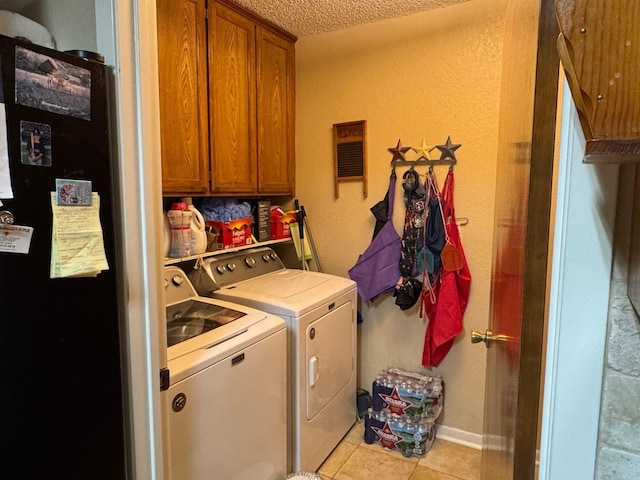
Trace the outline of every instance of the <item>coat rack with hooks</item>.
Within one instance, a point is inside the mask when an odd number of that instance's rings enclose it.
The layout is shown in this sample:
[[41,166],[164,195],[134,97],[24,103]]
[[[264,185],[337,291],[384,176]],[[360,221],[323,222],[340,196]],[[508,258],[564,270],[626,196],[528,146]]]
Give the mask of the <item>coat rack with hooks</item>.
[[[445,144],[428,146],[425,139],[423,139],[421,148],[409,147],[403,147],[399,138],[397,146],[388,148],[393,155],[391,162],[392,167],[401,166],[406,166],[427,165],[430,167],[437,165],[448,165],[451,169],[458,162],[454,152],[462,145],[452,143],[449,135]],[[415,160],[407,160],[405,155],[408,150],[412,150],[419,155]],[[441,154],[439,159],[431,159],[430,152],[436,149],[440,150]]]
[[[393,155],[391,163],[395,175],[395,166],[410,166],[411,169],[418,165],[428,165],[430,170],[437,165],[448,165],[451,171],[457,163],[455,152],[462,144],[452,144],[450,136],[448,136],[445,144],[428,146],[426,140],[423,139],[421,148],[409,147],[403,147],[399,138],[396,147],[387,148]],[[468,217],[457,217],[456,222],[459,226],[463,226],[469,223]],[[412,150],[419,156],[413,160],[407,160],[405,155],[408,150]],[[439,159],[430,159],[430,152],[436,149],[440,150],[441,154]]]
[[426,165],[430,166],[441,165],[448,165],[452,167],[457,163],[456,159],[435,160],[425,159],[418,159],[414,160],[410,160],[392,161],[391,164],[392,167],[401,166],[409,166]]

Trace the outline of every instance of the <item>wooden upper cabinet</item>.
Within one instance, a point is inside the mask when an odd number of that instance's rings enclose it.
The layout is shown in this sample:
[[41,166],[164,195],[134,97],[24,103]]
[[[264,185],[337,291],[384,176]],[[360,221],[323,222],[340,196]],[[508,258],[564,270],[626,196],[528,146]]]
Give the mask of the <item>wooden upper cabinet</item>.
[[257,194],[256,108],[255,71],[255,24],[245,17],[225,6],[214,2],[209,21],[209,61],[211,156],[211,191],[218,193],[240,193]]
[[293,44],[261,27],[257,27],[257,135],[258,157],[258,189],[260,193],[287,193],[293,196],[295,183],[294,140],[295,110],[294,97],[295,53]]
[[259,20],[238,9],[237,5],[229,2],[214,2],[209,17],[209,73],[211,149],[211,191],[222,194],[293,195],[295,182],[294,93],[295,57],[294,41],[277,34],[261,25]]
[[170,195],[219,195],[230,196],[293,195],[295,180],[294,122],[295,46],[296,38],[230,0],[208,1],[208,11],[204,0],[157,0],[159,72],[163,193]]
[[205,0],[157,0],[157,25],[159,68],[159,82],[162,179],[163,192],[171,194],[194,193],[207,193],[209,184],[209,162],[207,125],[206,40],[206,18]]

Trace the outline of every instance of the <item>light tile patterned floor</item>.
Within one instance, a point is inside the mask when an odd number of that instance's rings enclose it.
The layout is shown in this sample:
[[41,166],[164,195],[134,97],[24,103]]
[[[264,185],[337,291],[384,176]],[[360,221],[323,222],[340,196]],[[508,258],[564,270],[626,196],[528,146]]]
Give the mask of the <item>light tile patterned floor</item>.
[[406,458],[396,451],[386,451],[378,444],[367,445],[363,440],[364,425],[362,421],[355,425],[349,433],[320,467],[318,472],[323,480],[369,480],[373,479],[390,480],[479,480],[481,451],[442,440],[436,439],[430,451],[422,458]]

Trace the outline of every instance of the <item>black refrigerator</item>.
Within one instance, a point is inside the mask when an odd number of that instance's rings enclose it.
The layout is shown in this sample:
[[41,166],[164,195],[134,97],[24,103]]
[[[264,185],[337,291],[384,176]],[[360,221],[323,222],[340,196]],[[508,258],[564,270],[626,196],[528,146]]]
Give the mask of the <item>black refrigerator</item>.
[[[126,479],[125,409],[123,402],[123,365],[119,300],[122,296],[117,251],[122,233],[116,223],[115,177],[110,136],[109,68],[83,52],[63,53],[0,35],[1,106],[4,113],[0,154],[0,365],[1,372],[0,479]],[[86,243],[85,247],[98,251],[82,261],[86,249],[73,254],[74,242]],[[82,238],[86,225],[98,222],[101,231]]]

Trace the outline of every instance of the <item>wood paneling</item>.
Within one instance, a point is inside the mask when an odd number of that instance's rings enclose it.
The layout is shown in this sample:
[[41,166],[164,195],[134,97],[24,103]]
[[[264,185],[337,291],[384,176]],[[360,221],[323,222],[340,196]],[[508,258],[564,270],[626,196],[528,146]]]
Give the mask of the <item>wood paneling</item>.
[[601,162],[640,162],[640,58],[640,3],[636,0],[556,0],[557,17],[562,34],[558,38],[558,48],[570,87],[571,93],[579,113],[581,125],[586,138],[585,161],[590,163]]
[[293,195],[295,183],[295,37],[230,0],[208,1],[208,11],[203,0],[157,0],[163,193],[169,195],[221,195],[228,196]]
[[159,65],[159,87],[161,126],[161,146],[163,191],[167,193],[200,192],[205,193],[208,189],[208,164],[202,160],[208,158],[206,61],[205,8],[205,0],[157,0],[157,25]]
[[255,194],[257,190],[256,112],[255,69],[255,24],[243,16],[223,5],[213,3],[210,18],[209,40],[210,84],[211,180],[211,191],[217,193],[238,193]]
[[295,180],[295,163],[293,159],[295,155],[295,94],[294,90],[295,62],[294,45],[289,41],[272,33],[264,28],[257,26],[257,136],[258,158],[258,191],[263,194],[278,194],[287,193],[293,196]]

